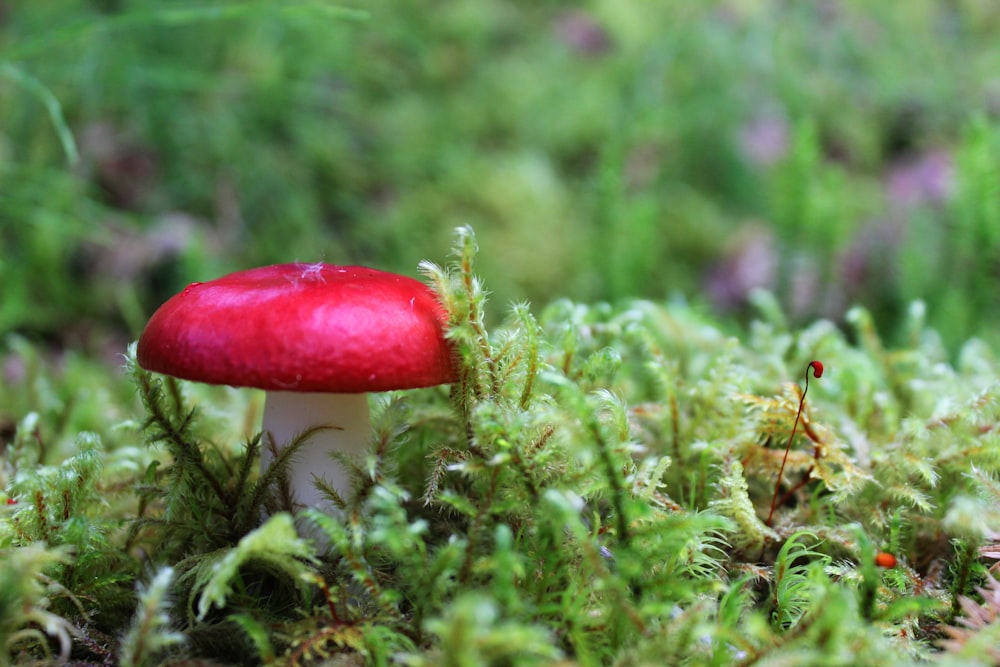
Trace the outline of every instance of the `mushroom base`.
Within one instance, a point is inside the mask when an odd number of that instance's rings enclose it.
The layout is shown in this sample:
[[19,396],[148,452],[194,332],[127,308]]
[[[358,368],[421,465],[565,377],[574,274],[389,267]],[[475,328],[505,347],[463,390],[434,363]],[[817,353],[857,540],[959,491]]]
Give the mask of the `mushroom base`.
[[307,393],[270,391],[266,393],[262,428],[265,440],[261,455],[261,472],[267,471],[273,458],[268,440],[273,441],[279,450],[293,441],[305,431],[316,426],[328,427],[314,433],[299,448],[289,469],[289,483],[298,504],[323,510],[334,509],[334,505],[313,483],[318,478],[323,480],[346,500],[351,494],[351,483],[347,469],[330,455],[335,452],[350,459],[359,460],[367,452],[370,442],[369,408],[366,394]]

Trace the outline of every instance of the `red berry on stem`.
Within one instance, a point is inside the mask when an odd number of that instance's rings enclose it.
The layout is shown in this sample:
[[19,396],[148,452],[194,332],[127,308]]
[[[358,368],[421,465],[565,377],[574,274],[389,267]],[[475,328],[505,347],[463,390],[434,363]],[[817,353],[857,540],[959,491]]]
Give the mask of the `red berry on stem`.
[[824,364],[818,360],[814,360],[809,362],[806,368],[805,383],[805,387],[802,393],[792,430],[788,440],[780,468],[773,495],[769,513],[766,521],[766,525],[770,526],[772,521],[773,515],[777,505],[781,482],[788,455],[799,423],[804,405],[805,398],[809,387],[809,370],[812,369],[813,377],[820,378],[824,370]]

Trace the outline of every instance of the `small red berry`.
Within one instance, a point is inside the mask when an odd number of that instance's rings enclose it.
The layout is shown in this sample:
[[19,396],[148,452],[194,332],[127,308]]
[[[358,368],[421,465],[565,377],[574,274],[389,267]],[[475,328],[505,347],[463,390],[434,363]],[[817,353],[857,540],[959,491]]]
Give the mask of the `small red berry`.
[[880,567],[889,568],[895,567],[897,563],[897,559],[893,554],[885,552],[879,552],[875,557],[875,564]]
[[6,500],[6,504],[8,505],[12,505],[17,504],[17,501],[13,498],[9,498]]
[[813,359],[807,366],[805,374],[805,386],[800,397],[799,405],[790,435],[785,450],[779,470],[769,513],[766,522],[766,526],[772,526],[771,522],[777,505],[783,473],[787,460],[801,416],[805,399],[809,386],[809,370],[812,369],[814,378],[819,378],[822,376],[824,369],[823,363]]

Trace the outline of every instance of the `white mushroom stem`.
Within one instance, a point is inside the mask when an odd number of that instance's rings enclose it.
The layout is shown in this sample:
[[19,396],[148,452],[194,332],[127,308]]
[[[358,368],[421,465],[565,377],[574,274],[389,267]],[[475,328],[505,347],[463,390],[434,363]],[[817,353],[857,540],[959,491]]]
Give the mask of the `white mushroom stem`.
[[288,470],[289,482],[297,503],[326,511],[334,507],[315,485],[316,478],[321,479],[346,499],[351,493],[351,481],[346,469],[331,456],[331,452],[338,452],[353,460],[362,461],[370,443],[369,409],[366,394],[308,393],[270,391],[266,393],[262,427],[264,438],[261,455],[261,473],[267,470],[273,458],[268,438],[272,438],[278,450],[292,442],[310,428],[321,426],[329,427],[314,432],[299,448]]

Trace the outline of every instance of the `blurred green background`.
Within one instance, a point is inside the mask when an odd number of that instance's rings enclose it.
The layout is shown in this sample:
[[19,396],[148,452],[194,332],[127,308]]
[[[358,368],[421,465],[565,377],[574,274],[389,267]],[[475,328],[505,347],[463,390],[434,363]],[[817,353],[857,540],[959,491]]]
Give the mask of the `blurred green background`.
[[925,299],[930,320],[952,347],[975,333],[996,340],[1000,221],[1000,4],[994,0],[652,1],[375,0],[354,6],[295,1],[0,0],[0,341],[11,331],[47,345],[119,352],[158,304],[189,282],[256,265],[289,261],[360,263],[414,275],[420,259],[444,260],[456,225],[472,224],[482,247],[479,268],[498,305],[515,300],[681,298],[736,324],[751,313],[750,295],[761,286],[775,293],[793,322],[841,316],[850,304],[866,304],[890,338],[911,300]]

